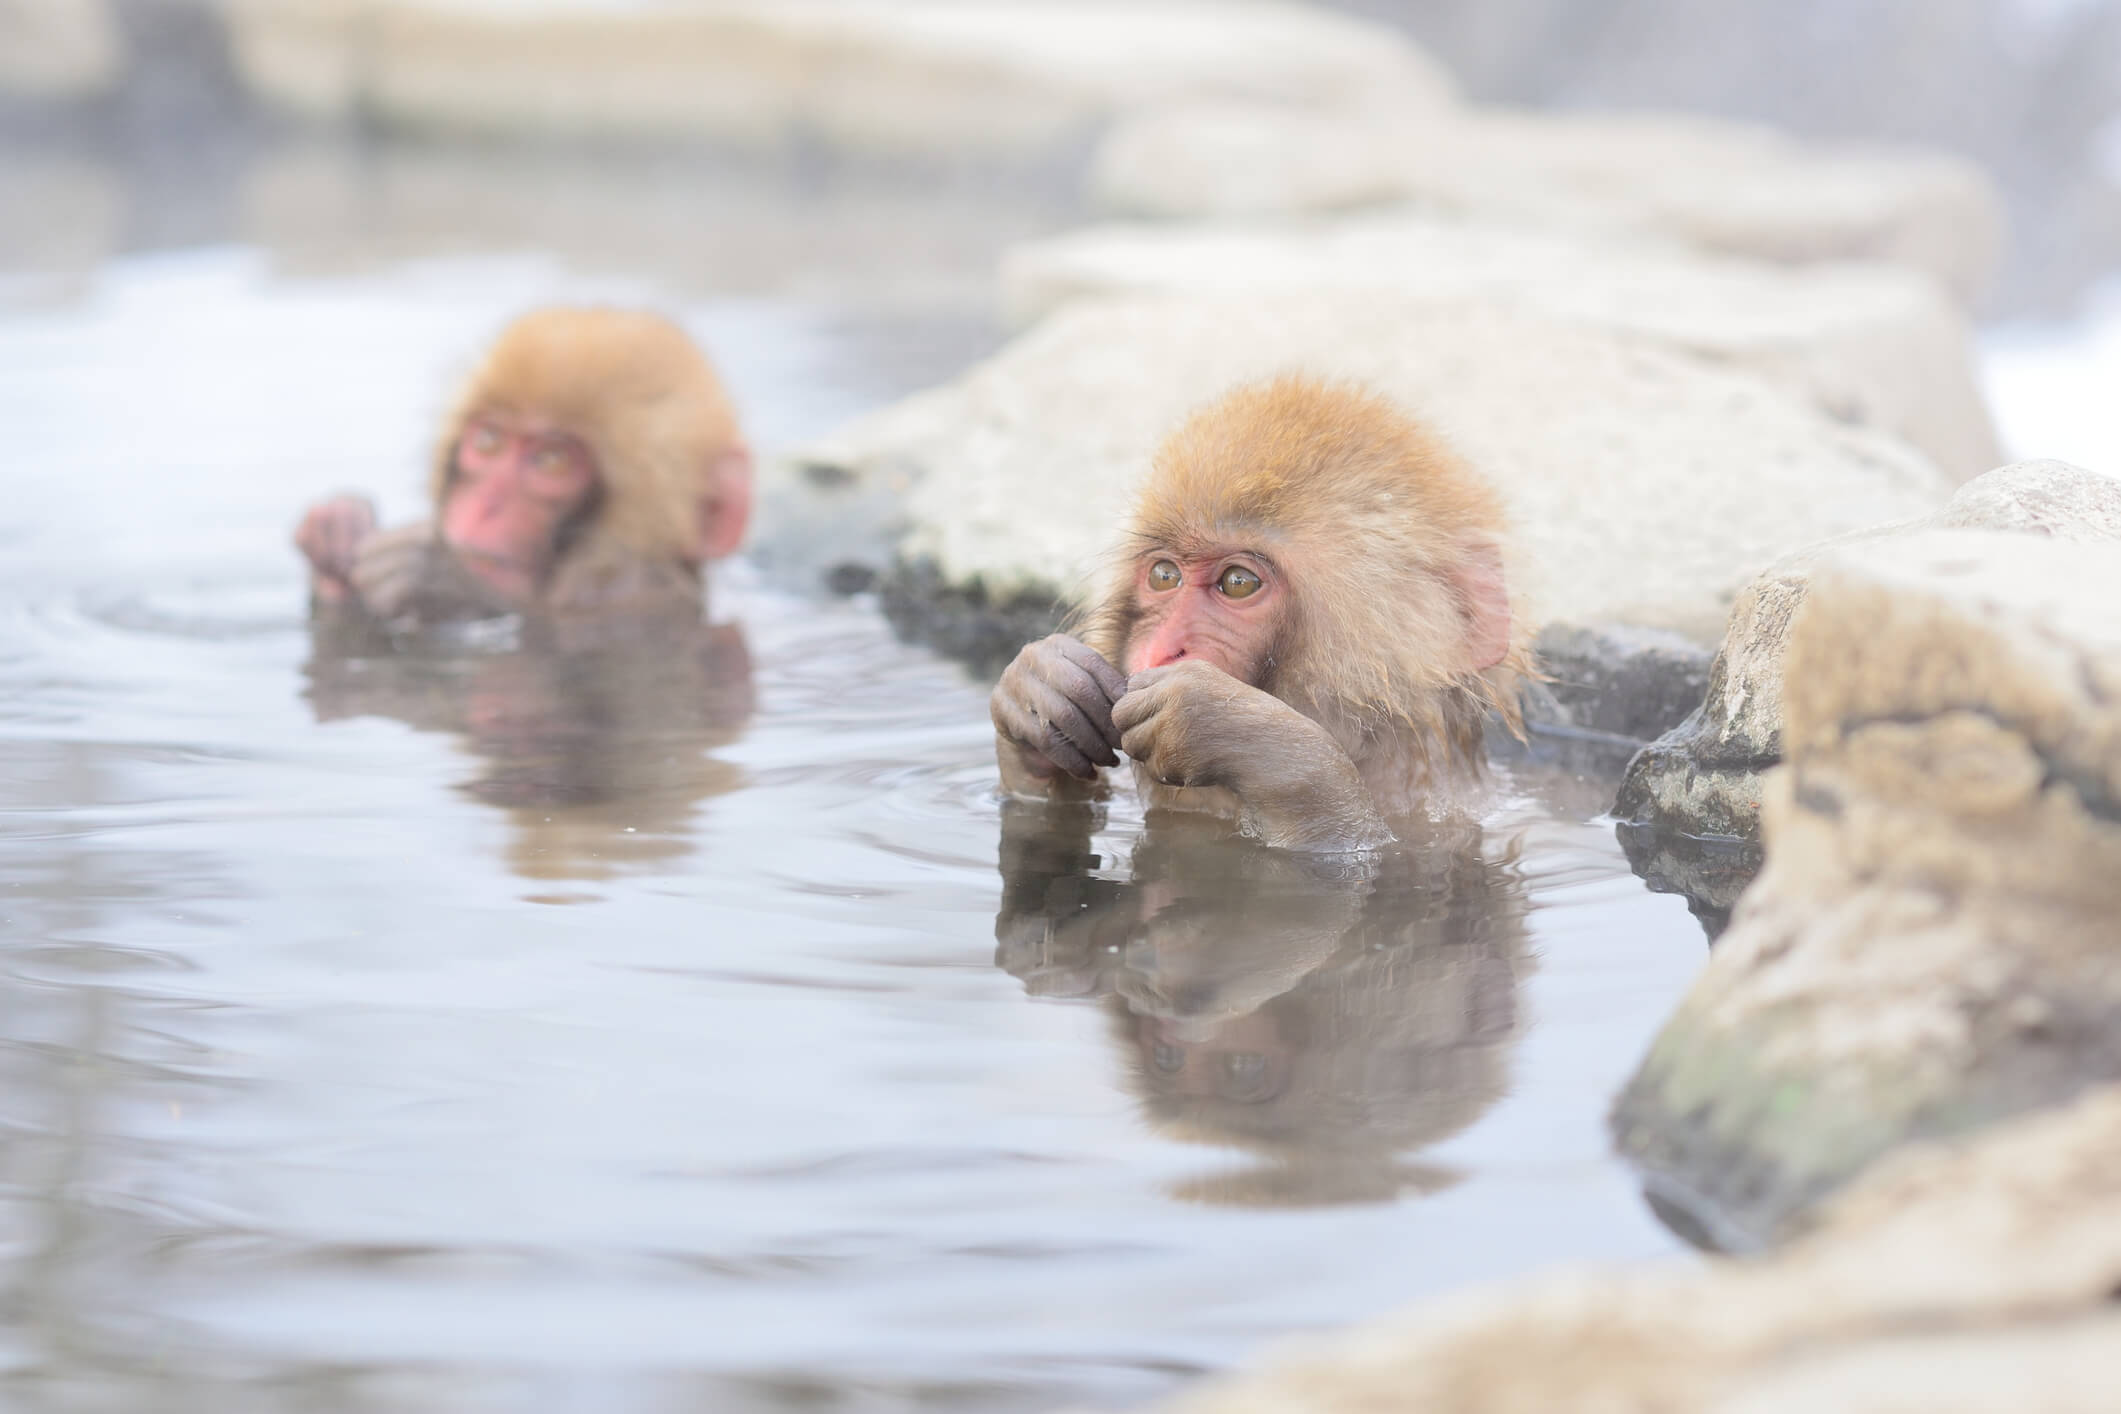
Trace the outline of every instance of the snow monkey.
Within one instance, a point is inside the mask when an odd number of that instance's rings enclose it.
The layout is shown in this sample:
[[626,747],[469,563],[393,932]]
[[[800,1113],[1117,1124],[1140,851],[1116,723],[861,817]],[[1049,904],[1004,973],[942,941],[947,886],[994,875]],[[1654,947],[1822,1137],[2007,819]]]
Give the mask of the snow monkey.
[[1516,730],[1515,680],[1533,671],[1526,628],[1513,612],[1502,552],[1503,518],[1497,495],[1425,428],[1376,395],[1290,376],[1237,390],[1192,415],[1158,450],[1103,587],[1075,628],[1023,648],[990,699],[1004,786],[1016,795],[1079,795],[1125,752],[1152,806],[1220,810],[1268,845],[1320,851],[1364,850],[1392,839],[1389,826],[1481,772],[1483,718],[1492,709]]
[[705,356],[677,326],[653,314],[600,308],[546,308],[521,317],[504,331],[469,380],[439,439],[432,470],[433,521],[379,532],[372,503],[360,496],[338,496],[307,511],[294,540],[310,563],[313,604],[319,612],[352,611],[382,624],[414,624],[526,611],[554,617],[700,605],[700,566],[733,551],[741,539],[751,507],[752,461],[721,383]]

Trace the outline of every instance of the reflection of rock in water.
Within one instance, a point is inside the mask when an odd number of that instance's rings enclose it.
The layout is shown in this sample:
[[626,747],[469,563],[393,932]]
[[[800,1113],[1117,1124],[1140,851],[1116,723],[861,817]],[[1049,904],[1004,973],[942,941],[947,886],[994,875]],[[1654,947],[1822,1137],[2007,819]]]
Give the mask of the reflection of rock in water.
[[996,921],[997,961],[1037,996],[1105,997],[1130,1082],[1156,1129],[1194,1142],[1247,1148],[1264,1162],[1182,1183],[1177,1196],[1202,1201],[1262,1206],[1371,1201],[1449,1184],[1449,1171],[1405,1162],[1401,1156],[1464,1129],[1505,1092],[1519,1016],[1516,983],[1526,964],[1523,889],[1511,866],[1484,858],[1478,825],[1460,824],[1363,864],[1262,849],[1196,823],[1158,820],[1135,852],[1128,879],[1099,878],[1090,845],[1094,807],[1005,803],[1002,842],[1003,904]]
[[507,813],[513,828],[507,863],[522,878],[593,879],[666,863],[686,851],[696,804],[739,785],[738,769],[707,754],[732,739],[753,710],[751,668],[743,634],[735,625],[659,625],[639,631],[561,636],[528,627],[508,646],[481,652],[455,637],[395,646],[369,630],[320,623],[308,666],[308,696],[320,721],[367,715],[387,716],[427,730],[457,733],[480,764],[463,792]]
[[1730,839],[1702,838],[1621,821],[1615,830],[1633,871],[1643,879],[1652,892],[1681,894],[1712,943],[1726,929],[1738,898],[1760,870],[1764,858],[1758,842]]

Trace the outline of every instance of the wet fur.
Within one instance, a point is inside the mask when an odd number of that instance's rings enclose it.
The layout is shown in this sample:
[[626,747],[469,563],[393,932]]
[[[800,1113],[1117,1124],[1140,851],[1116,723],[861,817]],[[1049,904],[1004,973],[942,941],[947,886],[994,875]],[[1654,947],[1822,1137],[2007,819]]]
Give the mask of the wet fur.
[[550,307],[520,317],[503,332],[466,383],[436,447],[431,484],[438,519],[455,474],[454,455],[466,424],[476,413],[499,412],[541,416],[560,425],[587,444],[601,473],[601,491],[589,517],[565,547],[565,559],[626,564],[648,560],[694,567],[702,479],[717,458],[743,444],[733,408],[710,362],[680,327],[652,313],[604,308]]
[[1250,548],[1286,570],[1292,603],[1258,686],[1326,726],[1374,785],[1397,782],[1407,799],[1380,798],[1381,807],[1398,814],[1451,778],[1476,779],[1484,762],[1482,723],[1491,710],[1518,732],[1517,682],[1534,671],[1525,614],[1512,602],[1508,645],[1500,664],[1481,670],[1470,653],[1466,589],[1505,545],[1506,521],[1498,495],[1435,435],[1384,399],[1356,388],[1285,377],[1235,391],[1192,414],[1157,452],[1099,596],[1074,627],[1084,641],[1117,664],[1137,624],[1136,577],[1141,557],[1158,549],[1185,555],[1222,547]]

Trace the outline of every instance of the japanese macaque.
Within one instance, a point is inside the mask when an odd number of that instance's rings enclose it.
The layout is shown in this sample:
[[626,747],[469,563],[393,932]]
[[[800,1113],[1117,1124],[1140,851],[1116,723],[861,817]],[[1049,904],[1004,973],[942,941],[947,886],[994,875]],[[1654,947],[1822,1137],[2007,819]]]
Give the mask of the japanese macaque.
[[1003,804],[997,962],[1036,996],[1102,1000],[1124,1079],[1152,1128],[1176,1139],[1250,1151],[1258,1162],[1182,1180],[1176,1197],[1251,1207],[1370,1201],[1446,1186],[1456,1175],[1411,1156],[1469,1126],[1506,1094],[1521,1023],[1519,981],[1529,971],[1524,884],[1510,849],[1495,850],[1465,817],[1408,826],[1406,847],[1364,857],[1290,852],[1232,839],[1206,816],[1166,816],[1136,844],[1122,879],[1091,848],[1103,807],[1089,802],[1010,800]]
[[1014,795],[1079,794],[1125,752],[1152,806],[1235,813],[1245,832],[1271,845],[1321,851],[1365,850],[1392,839],[1389,821],[1410,816],[1481,773],[1485,714],[1517,727],[1516,680],[1532,671],[1527,628],[1513,608],[1504,566],[1502,513],[1496,494],[1430,432],[1377,396],[1291,376],[1236,391],[1191,416],[1158,451],[1107,583],[1077,629],[1027,646],[1004,673],[990,700],[1004,785]]
[[357,495],[334,498],[308,510],[294,537],[310,564],[313,602],[319,611],[351,614],[394,627],[516,613],[550,616],[698,609],[703,564],[734,551],[743,534],[751,505],[752,463],[729,401],[705,356],[677,326],[652,314],[608,309],[548,308],[524,316],[505,330],[470,379],[440,437],[431,472],[434,521],[380,532],[371,502]]

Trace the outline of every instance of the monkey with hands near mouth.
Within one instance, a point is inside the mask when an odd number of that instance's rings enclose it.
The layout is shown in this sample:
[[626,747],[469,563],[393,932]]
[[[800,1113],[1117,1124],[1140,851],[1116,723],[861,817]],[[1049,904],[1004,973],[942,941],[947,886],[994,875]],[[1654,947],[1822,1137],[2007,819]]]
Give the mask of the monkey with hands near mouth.
[[1130,756],[1151,806],[1219,810],[1268,845],[1319,851],[1367,850],[1393,838],[1388,820],[1407,817],[1482,771],[1483,720],[1491,710],[1516,729],[1515,681],[1533,671],[1526,630],[1513,610],[1502,557],[1503,516],[1496,494],[1430,432],[1377,396],[1290,376],[1236,391],[1191,416],[1158,451],[1105,587],[1072,635],[1058,634],[1023,648],[991,695],[1003,784],[1014,795],[1065,799],[1095,790],[1100,768]]
[[548,308],[523,316],[505,330],[472,375],[439,440],[432,477],[433,521],[382,532],[371,502],[360,496],[339,496],[309,509],[294,537],[309,563],[315,611],[400,627],[513,613],[549,618],[698,610],[702,564],[732,552],[742,538],[752,502],[752,462],[728,398],[706,358],[678,326],[650,313],[598,308]]
[[[478,765],[462,789],[512,821],[508,864],[527,878],[600,878],[625,867],[665,867],[684,852],[698,803],[733,787],[742,774],[711,754],[741,731],[753,707],[751,667],[741,627],[707,619],[702,567],[736,549],[749,516],[752,464],[728,398],[707,359],[679,327],[653,314],[607,309],[545,308],[518,319],[501,334],[468,381],[440,436],[432,473],[433,521],[382,531],[366,498],[342,495],[309,510],[295,536],[310,566],[314,642],[305,691],[320,721],[379,714],[458,737]],[[521,616],[521,632],[479,644],[403,631],[507,614]]]

